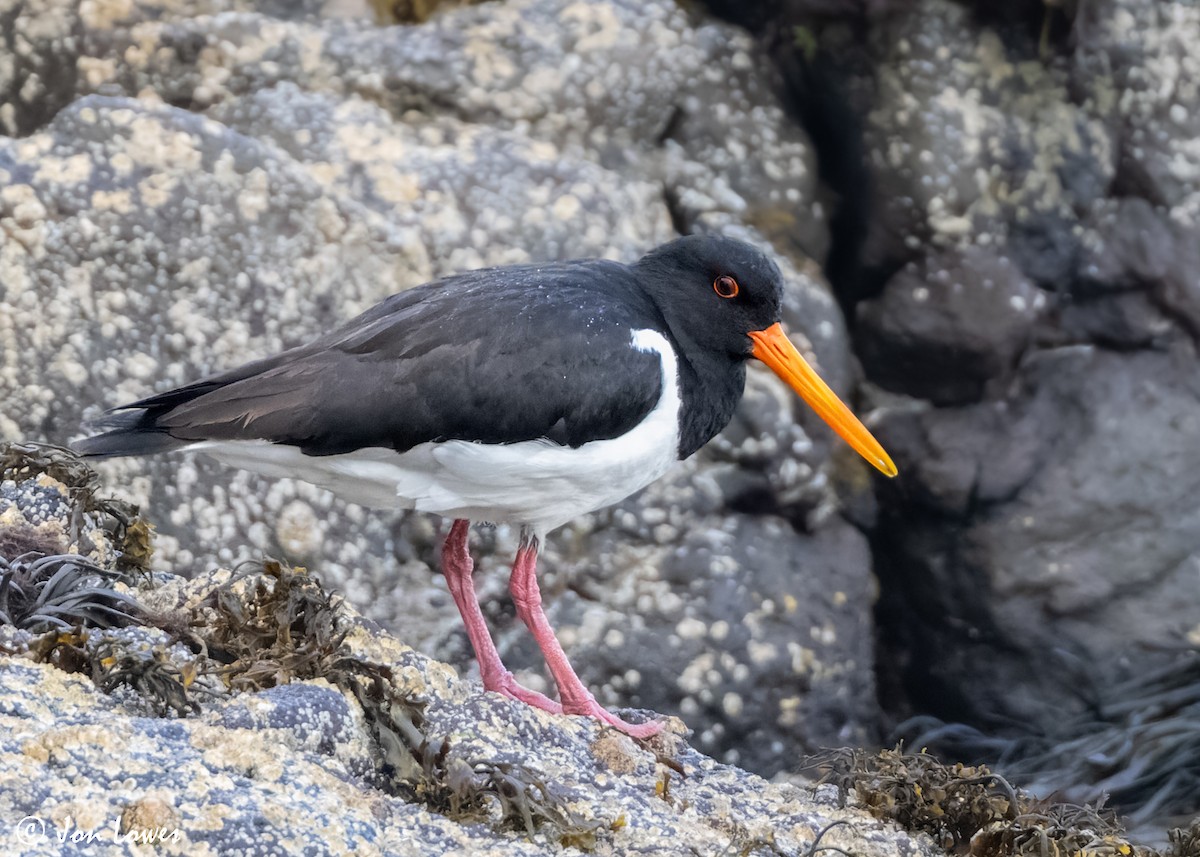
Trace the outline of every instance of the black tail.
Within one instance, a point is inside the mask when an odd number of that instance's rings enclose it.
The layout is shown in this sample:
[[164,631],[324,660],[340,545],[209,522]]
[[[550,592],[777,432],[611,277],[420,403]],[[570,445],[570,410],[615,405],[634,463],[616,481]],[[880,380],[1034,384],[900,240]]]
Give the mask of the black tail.
[[[189,405],[209,394],[258,375],[285,361],[293,354],[303,353],[303,349],[295,349],[264,359],[251,362],[226,372],[109,410],[98,419],[87,424],[86,429],[99,433],[71,444],[72,449],[84,456],[97,458],[154,454],[180,449],[210,436],[204,420],[200,420],[198,425],[187,425],[171,419],[177,408]],[[212,436],[230,436],[229,432],[215,431]],[[236,422],[242,417],[239,411],[232,421]]]
[[156,426],[157,418],[166,411],[152,408],[148,409],[125,410],[119,409],[108,412],[101,418],[88,424],[86,428],[100,433],[73,443],[71,447],[83,456],[96,458],[153,454],[181,448],[191,442],[172,437],[166,429]]
[[[288,350],[110,410],[85,427],[96,434],[70,445],[81,455],[93,458],[146,455],[180,449],[204,440],[266,439],[278,442],[295,442],[290,434],[299,425],[313,420],[305,414],[305,394],[314,384],[311,376],[322,374],[303,362],[304,358],[322,354],[325,340],[319,339],[310,344]],[[239,382],[254,381],[248,388]],[[329,336],[343,336],[340,331]]]
[[109,410],[102,416],[86,425],[87,429],[99,433],[71,444],[72,449],[84,456],[94,458],[153,454],[183,448],[197,439],[180,439],[171,435],[166,427],[160,425],[159,420],[180,405],[191,401],[240,377],[236,371],[178,388]]

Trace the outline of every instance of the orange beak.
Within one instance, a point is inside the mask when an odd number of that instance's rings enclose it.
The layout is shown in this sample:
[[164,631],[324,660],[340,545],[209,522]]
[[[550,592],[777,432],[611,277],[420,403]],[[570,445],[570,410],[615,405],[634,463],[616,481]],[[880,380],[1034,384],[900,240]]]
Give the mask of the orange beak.
[[858,453],[886,476],[893,477],[898,474],[897,468],[877,440],[817,374],[786,337],[781,325],[777,322],[766,329],[748,333],[753,342],[752,356],[762,361],[782,379],[828,424]]

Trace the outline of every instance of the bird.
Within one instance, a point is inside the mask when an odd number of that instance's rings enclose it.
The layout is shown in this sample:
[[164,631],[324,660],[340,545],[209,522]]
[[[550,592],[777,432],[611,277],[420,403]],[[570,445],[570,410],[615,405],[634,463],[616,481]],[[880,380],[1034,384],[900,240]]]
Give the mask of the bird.
[[[663,729],[663,720],[630,723],[601,706],[575,673],[546,616],[536,578],[537,555],[545,535],[576,517],[612,505],[662,477],[675,463],[692,455],[728,424],[743,394],[748,360],[764,362],[869,463],[889,477],[898,472],[888,454],[789,341],[780,323],[784,282],[778,265],[757,247],[713,232],[683,236],[657,247],[632,264],[593,259],[493,267],[448,276],[392,295],[342,326],[308,343],[112,409],[87,427],[98,432],[73,444],[79,454],[96,458],[191,450],[249,471],[307,480],[357,504],[437,514],[451,521],[441,554],[441,568],[477,659],[484,688],[554,714],[587,715],[635,738],[649,738]],[[520,530],[509,586],[515,610],[538,644],[558,692],[558,700],[518,684],[496,650],[475,591],[468,539],[471,522],[509,523]]]

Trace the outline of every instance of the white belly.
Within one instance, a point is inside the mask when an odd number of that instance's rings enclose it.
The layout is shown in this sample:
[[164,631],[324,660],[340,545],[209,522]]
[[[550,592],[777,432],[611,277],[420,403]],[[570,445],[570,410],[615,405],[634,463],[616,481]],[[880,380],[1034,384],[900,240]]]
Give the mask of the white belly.
[[244,469],[275,476],[298,478],[326,488],[349,501],[375,507],[413,509],[449,517],[527,525],[542,534],[580,515],[613,504],[663,476],[678,459],[680,401],[675,354],[666,339],[654,330],[633,331],[633,345],[641,350],[658,352],[662,367],[662,395],[656,406],[637,426],[619,438],[595,441],[574,449],[542,440],[499,445],[460,441],[428,442],[401,453],[376,447],[330,456],[307,456],[296,447],[261,441],[204,441],[187,447]]

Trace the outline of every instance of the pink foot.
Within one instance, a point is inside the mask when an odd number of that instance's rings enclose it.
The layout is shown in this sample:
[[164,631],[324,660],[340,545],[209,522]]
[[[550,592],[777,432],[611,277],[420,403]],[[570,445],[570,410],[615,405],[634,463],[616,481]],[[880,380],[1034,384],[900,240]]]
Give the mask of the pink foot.
[[520,685],[510,671],[505,668],[489,633],[474,590],[473,577],[473,565],[468,548],[469,522],[460,519],[453,522],[443,550],[442,563],[449,590],[461,615],[479,666],[484,688],[525,703],[533,707],[556,714],[562,714],[562,705],[535,691]]
[[511,672],[505,670],[499,678],[493,678],[484,681],[485,690],[498,693],[508,698],[520,701],[532,707],[555,714],[563,714],[563,708],[561,704],[536,691],[525,687],[517,682]]
[[629,723],[598,704],[589,694],[589,702],[582,704],[573,704],[569,710],[564,706],[562,711],[566,714],[590,716],[603,722],[634,738],[641,739],[649,738],[661,733],[664,727],[664,723],[660,721],[654,721],[638,724]]
[[628,723],[600,706],[583,684],[571,666],[542,609],[540,591],[535,577],[538,540],[536,536],[524,533],[510,579],[510,590],[518,615],[530,630],[543,654],[548,668],[557,684],[562,702],[560,709],[564,714],[590,716],[635,738],[648,738],[660,733],[664,725],[660,722],[637,724]]

